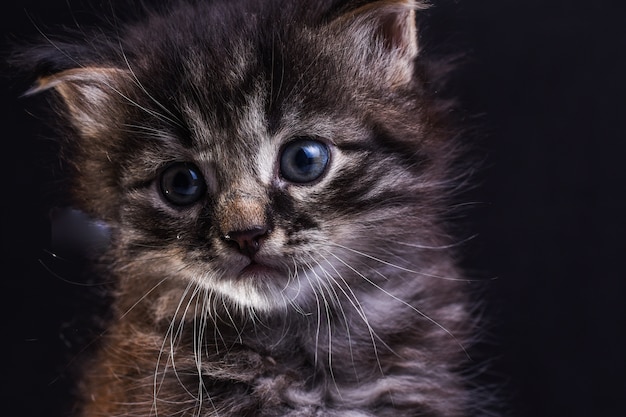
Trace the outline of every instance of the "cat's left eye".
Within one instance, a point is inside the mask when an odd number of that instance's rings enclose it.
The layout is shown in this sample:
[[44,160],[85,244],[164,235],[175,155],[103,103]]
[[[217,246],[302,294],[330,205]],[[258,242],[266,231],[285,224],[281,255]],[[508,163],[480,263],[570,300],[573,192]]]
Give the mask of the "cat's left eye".
[[296,183],[310,183],[320,178],[325,171],[330,159],[330,151],[326,144],[317,140],[306,138],[298,138],[288,143],[282,151],[280,159],[280,173],[282,177],[291,182]]
[[162,172],[160,176],[160,189],[161,193],[166,200],[175,205],[183,206],[192,204],[198,201],[205,193],[206,189],[206,185],[199,169],[191,163],[177,162],[166,167]]

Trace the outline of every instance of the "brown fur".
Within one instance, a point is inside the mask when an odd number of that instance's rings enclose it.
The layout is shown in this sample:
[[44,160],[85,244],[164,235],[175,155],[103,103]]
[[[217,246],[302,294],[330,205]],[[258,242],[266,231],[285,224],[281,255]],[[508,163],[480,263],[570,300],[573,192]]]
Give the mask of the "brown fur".
[[[80,209],[110,225],[113,241],[98,266],[103,275],[115,279],[111,319],[94,355],[83,367],[80,416],[280,416],[305,417],[465,416],[480,406],[462,370],[475,327],[464,278],[455,264],[454,241],[448,234],[443,219],[451,203],[450,192],[458,187],[456,131],[448,123],[449,104],[432,94],[427,62],[418,49],[415,13],[424,5],[399,1],[245,2],[201,2],[177,5],[165,14],[150,13],[146,21],[124,26],[119,35],[94,38],[87,48],[68,43],[53,48],[70,51],[62,57],[37,49],[29,59],[54,67],[41,77],[32,94],[52,90],[63,132],[64,158],[71,163],[73,201]],[[283,164],[293,162],[297,173],[306,151],[301,149],[297,161],[283,161],[284,149],[305,138],[327,156],[322,169],[306,181],[289,178]],[[193,199],[183,205],[163,192],[164,171],[180,169],[170,189],[189,191]],[[204,181],[199,195],[184,187],[185,168]],[[250,247],[235,236],[246,236]]]

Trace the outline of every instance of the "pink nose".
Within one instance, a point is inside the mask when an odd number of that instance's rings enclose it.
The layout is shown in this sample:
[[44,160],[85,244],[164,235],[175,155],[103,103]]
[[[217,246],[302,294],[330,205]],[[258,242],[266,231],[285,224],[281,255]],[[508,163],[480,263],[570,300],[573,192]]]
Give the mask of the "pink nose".
[[227,233],[224,237],[225,240],[231,242],[236,243],[238,249],[241,253],[250,257],[254,256],[260,248],[262,240],[268,233],[268,228],[265,226],[254,226],[247,230],[239,231],[232,231]]

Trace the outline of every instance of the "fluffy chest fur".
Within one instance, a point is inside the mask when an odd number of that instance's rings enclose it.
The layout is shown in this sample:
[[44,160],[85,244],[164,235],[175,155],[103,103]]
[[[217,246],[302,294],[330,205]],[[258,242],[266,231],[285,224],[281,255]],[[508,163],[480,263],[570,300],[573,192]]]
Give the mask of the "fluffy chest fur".
[[408,1],[236,2],[208,2],[177,5],[106,35],[98,33],[87,43],[59,41],[24,54],[40,71],[33,93],[50,91],[61,130],[63,157],[70,163],[71,190],[75,206],[109,225],[112,243],[98,266],[100,273],[115,280],[113,317],[80,382],[82,416],[466,416],[473,400],[460,371],[472,327],[464,287],[442,222],[455,181],[450,169],[455,157],[455,134],[446,122],[447,106],[430,92],[429,65],[419,54],[415,23],[420,4]]

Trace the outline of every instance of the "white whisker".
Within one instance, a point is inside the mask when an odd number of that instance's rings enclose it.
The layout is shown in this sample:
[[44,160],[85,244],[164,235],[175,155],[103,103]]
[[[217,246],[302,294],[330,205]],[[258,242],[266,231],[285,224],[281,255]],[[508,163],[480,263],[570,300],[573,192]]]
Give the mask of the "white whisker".
[[181,121],[167,108],[149,93],[145,87],[138,78],[131,65],[120,41],[118,42],[120,50],[126,66],[130,73],[136,86],[154,103],[160,108],[166,112],[170,117],[164,115],[160,113],[152,111],[148,111],[139,105],[142,110],[146,110],[150,114],[155,115],[158,119],[167,121],[175,125],[180,127],[184,127]]
[[466,349],[458,338],[442,325],[426,314],[415,307],[386,290],[358,271],[333,253],[327,252],[332,256],[338,260],[341,263],[350,269],[365,281],[391,298],[406,306],[443,331],[454,340],[469,358],[469,354]]
[[315,298],[317,309],[317,313],[316,318],[317,320],[315,336],[315,344],[314,363],[317,367],[319,361],[318,354],[319,340],[321,328],[321,316],[322,316],[320,300],[318,295],[316,289],[313,284],[305,269],[303,269],[304,275],[310,287]]
[[397,265],[374,256],[358,250],[350,248],[346,246],[336,243],[332,243],[331,245],[357,254],[364,257],[394,268],[402,271],[428,277],[433,278],[449,281],[470,282],[475,281],[470,279],[464,278],[458,278],[443,276],[407,268]]
[[[319,293],[322,298],[324,306],[324,310],[327,323],[326,329],[328,338],[327,345],[328,354],[327,355],[329,374],[338,391],[339,391],[334,373],[332,358],[332,333],[333,325],[331,315],[331,303],[327,300],[326,293],[331,298],[331,294],[328,290],[328,286],[322,278],[318,275],[310,264],[305,263],[308,267],[310,272],[314,274],[316,279],[311,280],[316,283],[319,289]],[[319,333],[319,326],[318,331]]]
[[346,336],[348,340],[348,345],[352,364],[355,369],[355,375],[358,379],[354,357],[352,337],[351,334],[351,325],[348,319],[342,303],[341,302],[338,294],[335,288],[339,288],[350,304],[355,308],[354,302],[353,302],[345,291],[335,277],[334,277],[324,268],[320,262],[315,259],[312,260],[318,265],[319,269],[323,272],[324,276],[334,284],[329,286],[333,292],[342,317],[344,322],[346,332]]
[[399,241],[392,241],[393,244],[404,246],[412,247],[417,249],[430,250],[446,250],[455,248],[463,245],[473,240],[479,236],[477,235],[473,235],[454,243],[442,245],[433,246],[410,243]]
[[[392,348],[387,345],[381,337],[377,335],[370,323],[365,311],[360,301],[350,286],[330,261],[320,253],[319,255],[323,258],[330,267],[334,270],[338,277],[344,285],[337,285],[337,286],[355,310],[357,314],[363,321],[368,331],[372,345],[375,358],[380,372],[384,377],[384,373],[379,355],[379,351],[376,340],[379,340],[389,351],[393,352]],[[326,252],[332,255],[333,254],[327,251]],[[348,293],[344,288],[346,288]],[[354,358],[353,363],[354,365]]]
[[133,309],[143,301],[154,291],[161,285],[166,281],[171,279],[171,275],[170,277],[169,275],[164,278],[158,282],[151,288],[146,292],[133,304],[119,317],[120,320],[127,316]]
[[[153,403],[151,413],[153,412],[155,416],[158,416],[158,406],[157,402],[159,398],[159,394],[167,373],[167,369],[170,362],[175,371],[174,350],[176,337],[182,329],[185,314],[184,313],[178,327],[178,331],[174,334],[175,323],[181,309],[184,301],[192,286],[195,286],[194,293],[197,291],[197,283],[189,282],[182,294],[173,315],[169,326],[162,343],[156,363],[153,381]],[[170,350],[167,361],[164,365],[161,380],[160,382],[158,381],[159,369],[166,346],[168,342],[168,337],[170,340]],[[188,308],[193,298],[192,296],[187,305]]]

